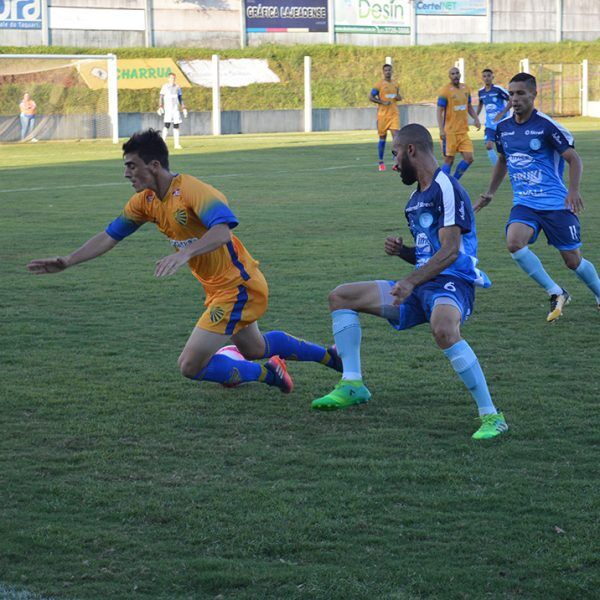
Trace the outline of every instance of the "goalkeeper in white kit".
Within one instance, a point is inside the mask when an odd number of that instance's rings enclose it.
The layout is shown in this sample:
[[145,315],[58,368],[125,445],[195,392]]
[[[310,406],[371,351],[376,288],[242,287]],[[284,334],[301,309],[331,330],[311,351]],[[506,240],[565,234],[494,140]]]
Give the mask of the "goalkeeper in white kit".
[[164,125],[162,131],[162,138],[166,141],[171,123],[173,126],[174,149],[182,149],[180,142],[180,133],[179,128],[182,121],[182,115],[187,119],[188,112],[183,101],[181,88],[176,83],[176,77],[175,73],[170,73],[168,77],[168,83],[163,85],[160,91],[158,115],[164,116]]

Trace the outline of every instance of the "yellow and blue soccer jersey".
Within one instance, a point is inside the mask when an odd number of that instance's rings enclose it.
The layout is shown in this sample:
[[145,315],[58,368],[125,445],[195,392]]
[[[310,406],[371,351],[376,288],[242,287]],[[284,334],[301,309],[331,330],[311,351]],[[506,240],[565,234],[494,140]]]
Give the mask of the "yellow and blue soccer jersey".
[[384,102],[391,102],[391,105],[386,105],[378,104],[377,119],[377,125],[379,136],[385,136],[388,130],[399,130],[399,117],[396,98],[399,93],[399,88],[396,81],[387,81],[384,79],[373,86],[371,94],[377,97]]
[[[169,238],[170,244],[177,250],[184,248],[202,237],[212,226],[223,223],[232,228],[238,226],[238,220],[229,207],[227,200],[223,194],[211,186],[189,175],[178,174],[174,178],[164,199],[160,200],[153,191],[147,190],[135,194],[127,203],[122,214],[107,227],[106,232],[116,240],[121,240],[132,233],[146,222],[154,222],[159,230]],[[253,259],[240,240],[232,235],[232,241],[210,253],[194,257],[188,263],[192,272],[206,289],[236,286],[249,279],[252,271],[257,268],[258,262]]]
[[492,284],[487,276],[477,268],[477,241],[475,219],[468,193],[456,180],[438,169],[430,186],[424,192],[417,188],[410,198],[405,209],[405,213],[411,233],[415,241],[416,269],[424,266],[440,248],[439,229],[457,225],[461,231],[461,243],[458,257],[449,267],[442,271],[441,275],[455,276],[481,287],[488,287]]
[[468,107],[471,103],[471,96],[469,88],[464,84],[459,84],[458,88],[449,83],[441,88],[438,93],[437,105],[445,108],[444,127],[446,133],[461,133],[468,132]]

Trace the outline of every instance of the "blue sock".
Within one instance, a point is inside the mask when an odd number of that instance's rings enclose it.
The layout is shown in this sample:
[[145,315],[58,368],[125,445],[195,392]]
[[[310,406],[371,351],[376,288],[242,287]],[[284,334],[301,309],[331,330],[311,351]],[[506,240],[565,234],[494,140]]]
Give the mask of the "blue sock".
[[453,368],[470,392],[477,405],[480,416],[497,413],[489,392],[485,377],[475,354],[469,345],[465,340],[461,340],[443,352],[450,361]]
[[585,259],[582,258],[581,262],[577,269],[574,271],[578,278],[585,283],[594,294],[596,298],[597,303],[600,304],[600,280],[597,272],[593,264]]
[[450,175],[452,165],[444,163],[441,167],[441,171],[448,175]]
[[324,347],[292,336],[282,331],[270,331],[263,335],[265,343],[265,358],[277,355],[285,359],[301,361],[309,361],[321,363],[330,366],[331,358],[328,351]]
[[464,160],[461,160],[461,161],[456,168],[455,172],[454,173],[454,178],[458,180],[462,177],[462,176],[466,171],[469,168],[470,164]]
[[381,163],[384,159],[384,153],[386,142],[385,140],[379,140],[378,145],[378,152],[379,160]]
[[562,293],[562,288],[554,282],[544,269],[542,264],[538,257],[526,247],[511,254],[512,257],[526,274],[547,291],[550,295]]
[[352,310],[344,309],[332,311],[332,325],[334,338],[337,351],[343,363],[343,379],[356,380],[362,380],[360,356],[361,330],[358,313]]
[[209,362],[194,378],[196,380],[201,380],[219,383],[226,385],[234,385],[242,383],[257,381],[263,382],[272,385],[274,377],[272,373],[259,364],[244,360],[235,360],[223,354],[216,354],[211,358]]
[[496,153],[494,149],[488,149],[487,152],[490,162],[491,162],[492,166],[495,166],[498,160],[497,154]]

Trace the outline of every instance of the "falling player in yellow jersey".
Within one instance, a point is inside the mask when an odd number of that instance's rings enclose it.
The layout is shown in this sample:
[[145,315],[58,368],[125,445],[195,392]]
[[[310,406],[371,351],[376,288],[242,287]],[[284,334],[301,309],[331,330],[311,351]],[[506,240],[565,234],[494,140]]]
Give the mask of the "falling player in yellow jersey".
[[476,112],[471,103],[471,94],[469,88],[464,84],[460,83],[461,74],[458,68],[454,67],[448,71],[450,83],[439,89],[437,104],[437,117],[440,133],[441,144],[444,161],[442,171],[449,175],[456,153],[460,152],[463,158],[456,168],[454,175],[455,179],[460,179],[464,173],[473,162],[473,144],[468,135],[468,115],[472,116],[476,129],[480,129],[481,125]]
[[[211,381],[230,386],[255,381],[278,387],[287,394],[293,390],[293,381],[287,372],[284,358],[317,362],[341,371],[341,362],[334,348],[327,349],[276,330],[261,335],[257,322],[268,307],[268,286],[257,262],[231,230],[239,224],[224,195],[214,188],[189,175],[170,172],[167,146],[157,131],[150,130],[133,135],[123,146],[125,176],[131,183],[136,192],[127,203],[122,214],[78,249],[66,256],[34,260],[27,265],[30,271],[37,274],[56,273],[104,254],[147,222],[154,222],[162,233],[166,235],[175,251],[156,262],[155,275],[161,277],[172,275],[186,263],[204,288],[206,309],[200,317],[181,354],[178,363],[182,375],[190,379]],[[226,354],[216,352],[232,340],[246,360],[235,360]],[[269,357],[264,366],[250,361]]]
[[378,147],[378,156],[379,160],[378,171],[385,171],[384,153],[388,129],[394,137],[400,127],[397,103],[402,100],[402,97],[397,82],[392,79],[393,70],[390,64],[383,65],[383,79],[373,86],[369,96],[369,100],[378,105],[377,118],[377,126],[379,138]]

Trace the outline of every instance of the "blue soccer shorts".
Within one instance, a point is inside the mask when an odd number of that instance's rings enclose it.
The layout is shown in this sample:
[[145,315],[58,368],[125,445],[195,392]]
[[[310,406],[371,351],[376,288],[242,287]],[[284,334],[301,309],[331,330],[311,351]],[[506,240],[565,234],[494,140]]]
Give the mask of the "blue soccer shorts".
[[506,227],[515,222],[526,224],[535,230],[529,243],[533,244],[537,239],[541,229],[544,233],[549,244],[562,251],[572,250],[578,248],[582,245],[580,237],[580,223],[577,215],[567,209],[557,210],[538,210],[522,205],[513,205]]
[[487,142],[495,142],[496,133],[496,129],[488,128],[490,127],[485,127],[484,137],[484,141]]
[[445,275],[438,275],[437,277],[416,287],[410,296],[399,306],[393,306],[394,296],[391,295],[391,290],[396,281],[378,280],[381,303],[381,314],[397,331],[411,328],[429,321],[434,307],[440,304],[445,304],[455,306],[461,314],[461,322],[465,321],[472,312],[474,304],[474,288],[473,284],[455,276]]

